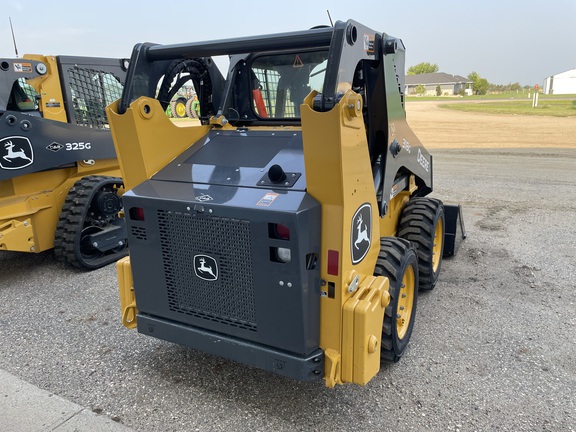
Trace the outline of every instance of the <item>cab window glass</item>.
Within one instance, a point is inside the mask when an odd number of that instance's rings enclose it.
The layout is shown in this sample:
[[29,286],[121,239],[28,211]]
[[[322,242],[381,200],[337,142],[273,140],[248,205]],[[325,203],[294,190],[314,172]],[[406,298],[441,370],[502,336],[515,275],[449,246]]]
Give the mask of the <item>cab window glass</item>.
[[11,92],[7,108],[10,110],[19,111],[33,111],[38,109],[37,102],[37,92],[32,86],[27,83],[25,78],[20,78],[14,82]]
[[300,106],[306,96],[313,90],[322,91],[328,51],[323,51],[259,56],[254,59],[251,66],[253,102],[253,109],[260,118],[300,118]]

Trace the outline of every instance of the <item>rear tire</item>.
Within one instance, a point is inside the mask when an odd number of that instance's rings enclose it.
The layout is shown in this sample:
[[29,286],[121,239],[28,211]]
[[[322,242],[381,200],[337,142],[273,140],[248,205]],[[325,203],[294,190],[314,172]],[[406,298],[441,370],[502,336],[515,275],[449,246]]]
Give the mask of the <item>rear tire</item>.
[[186,102],[186,114],[189,118],[194,119],[198,119],[198,115],[196,111],[192,108],[192,105],[194,101],[193,97]]
[[91,270],[96,269],[116,261],[128,253],[126,238],[120,239],[118,247],[102,252],[91,244],[88,240],[90,235],[95,234],[112,225],[120,226],[126,222],[117,215],[122,206],[118,191],[123,184],[121,178],[97,176],[89,176],[77,181],[69,191],[64,203],[55,234],[54,251],[58,260],[68,265],[85,270]]
[[411,242],[417,247],[420,290],[433,290],[437,282],[441,267],[444,245],[445,220],[444,213],[444,206],[440,200],[428,198],[414,198],[407,203],[403,210],[398,231],[398,236]]
[[415,247],[408,241],[400,238],[386,237],[380,240],[381,246],[374,273],[377,276],[386,276],[389,280],[390,303],[385,310],[382,332],[381,353],[381,361],[398,361],[401,357],[408,344],[414,325],[417,301],[418,285],[418,262]]

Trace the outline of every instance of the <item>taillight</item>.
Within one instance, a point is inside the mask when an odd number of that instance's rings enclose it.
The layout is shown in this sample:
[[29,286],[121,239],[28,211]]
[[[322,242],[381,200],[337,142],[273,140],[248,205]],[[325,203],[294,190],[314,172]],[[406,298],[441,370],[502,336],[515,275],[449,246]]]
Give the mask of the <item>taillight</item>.
[[328,274],[337,276],[339,273],[339,252],[335,250],[328,250],[328,265],[327,272]]
[[288,227],[282,224],[269,223],[269,237],[275,239],[286,240],[290,240],[290,231]]
[[131,207],[129,211],[130,219],[132,220],[143,221],[145,220],[144,209],[139,207]]

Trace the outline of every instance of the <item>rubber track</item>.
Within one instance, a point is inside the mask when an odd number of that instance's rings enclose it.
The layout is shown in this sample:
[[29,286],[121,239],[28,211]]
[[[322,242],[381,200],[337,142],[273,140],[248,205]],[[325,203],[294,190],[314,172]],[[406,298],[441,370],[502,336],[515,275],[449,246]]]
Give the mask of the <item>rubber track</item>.
[[109,255],[109,259],[102,262],[96,267],[87,267],[78,257],[79,251],[76,245],[76,238],[79,232],[82,231],[85,218],[92,198],[97,190],[102,186],[102,182],[105,181],[109,184],[114,184],[123,185],[122,179],[114,177],[94,176],[87,176],[77,181],[70,189],[66,198],[60,215],[55,234],[54,250],[56,257],[59,261],[80,269],[89,269],[101,267],[111,262],[116,261],[119,257],[114,254]]
[[[407,240],[400,238],[387,237],[381,239],[381,246],[374,274],[378,276],[385,276],[389,279],[390,287],[398,287],[402,280],[403,274],[399,274],[401,271],[402,257],[407,254],[409,249],[415,249],[413,245]],[[402,354],[397,354],[394,349],[393,342],[392,326],[396,326],[396,312],[394,309],[392,299],[399,294],[398,289],[391,289],[390,290],[391,299],[390,304],[386,307],[382,330],[381,351],[381,360],[386,360],[395,362],[399,360]],[[414,312],[411,325],[413,328],[414,322],[417,297],[417,287],[415,287],[414,303],[413,306]],[[410,337],[411,330],[405,337]]]
[[436,281],[433,276],[432,259],[431,253],[432,253],[435,230],[434,222],[439,207],[442,206],[442,202],[438,200],[429,198],[414,198],[407,203],[402,213],[400,225],[398,231],[398,236],[412,242],[416,246],[418,259],[420,290],[430,290],[434,288]]

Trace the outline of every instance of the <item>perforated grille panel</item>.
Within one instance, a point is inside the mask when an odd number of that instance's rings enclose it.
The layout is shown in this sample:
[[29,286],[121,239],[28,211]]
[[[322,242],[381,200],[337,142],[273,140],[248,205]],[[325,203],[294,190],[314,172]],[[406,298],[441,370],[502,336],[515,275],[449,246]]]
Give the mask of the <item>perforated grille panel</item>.
[[74,114],[76,122],[79,125],[100,129],[109,129],[108,122],[105,111],[106,106],[121,97],[123,87],[118,78],[111,74],[104,71],[75,66],[68,69],[69,79],[72,94]]
[[[254,301],[251,241],[251,226],[249,221],[208,216],[195,216],[188,214],[158,210],[159,229],[169,306],[170,310],[191,316],[253,331],[257,330]],[[204,280],[196,275],[194,257],[200,254],[213,258],[217,262],[218,271],[216,280]]]
[[132,226],[131,228],[131,232],[134,237],[140,240],[147,240],[147,233],[145,228],[143,227],[138,227]]

